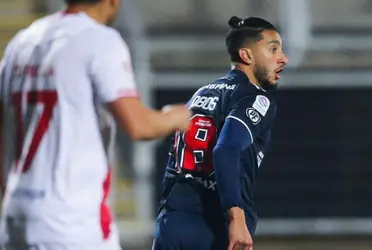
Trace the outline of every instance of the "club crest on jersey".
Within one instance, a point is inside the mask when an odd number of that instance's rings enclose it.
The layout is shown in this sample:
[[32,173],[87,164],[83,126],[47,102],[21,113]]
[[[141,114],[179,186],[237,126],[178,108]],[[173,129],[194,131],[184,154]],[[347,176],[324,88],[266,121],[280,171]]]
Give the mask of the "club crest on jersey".
[[261,121],[261,118],[259,114],[256,110],[252,108],[248,108],[246,111],[246,114],[255,126],[257,124]]
[[263,116],[265,116],[270,106],[270,100],[266,97],[262,95],[257,95],[256,98],[255,102],[253,103],[252,107],[256,110]]

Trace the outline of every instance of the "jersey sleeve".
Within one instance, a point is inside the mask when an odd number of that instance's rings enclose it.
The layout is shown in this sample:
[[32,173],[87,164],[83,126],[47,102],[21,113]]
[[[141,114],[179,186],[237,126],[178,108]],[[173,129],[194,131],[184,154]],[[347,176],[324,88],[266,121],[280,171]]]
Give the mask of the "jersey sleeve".
[[240,154],[246,149],[257,139],[263,139],[259,136],[263,130],[263,125],[272,114],[270,107],[270,102],[268,98],[262,95],[252,97],[246,97],[234,104],[226,119],[213,152],[214,167],[217,185],[221,201],[222,207],[227,210],[233,207],[242,207],[243,202],[242,200],[240,178]]
[[5,84],[5,59],[3,59],[5,58],[1,59],[0,64],[0,103],[2,102],[3,98],[3,87],[4,89],[3,85]]
[[244,127],[245,134],[249,140],[248,144],[250,145],[254,143],[255,140],[262,130],[263,125],[267,120],[271,119],[272,112],[269,112],[272,107],[269,98],[263,95],[255,95],[257,96],[247,97],[234,104],[231,110],[226,118],[226,123],[230,120],[234,120]]
[[124,97],[136,97],[137,93],[135,80],[132,68],[132,63],[130,53],[128,47],[117,31],[111,31],[104,40],[105,43],[98,48],[94,55],[93,61],[91,65],[91,74],[93,77],[94,88],[101,100],[106,103],[111,102]]

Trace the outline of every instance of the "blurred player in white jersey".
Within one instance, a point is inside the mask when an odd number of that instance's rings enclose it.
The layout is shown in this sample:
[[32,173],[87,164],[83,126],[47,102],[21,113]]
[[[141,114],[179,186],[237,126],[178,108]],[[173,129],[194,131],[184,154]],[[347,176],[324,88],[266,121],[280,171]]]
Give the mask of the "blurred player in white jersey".
[[0,67],[0,112],[1,124],[0,152],[2,172],[4,176],[1,183],[6,192],[3,200],[2,221],[3,231],[7,236],[6,242],[10,249],[65,250],[115,250],[120,249],[117,232],[107,201],[110,187],[112,162],[110,156],[115,129],[115,120],[135,140],[155,139],[169,134],[176,130],[187,131],[190,114],[187,108],[182,105],[174,105],[160,111],[156,111],[143,106],[138,98],[128,48],[116,30],[104,26],[113,20],[118,9],[121,0],[66,0],[67,6],[66,10],[36,21],[28,28],[19,32],[8,45]]

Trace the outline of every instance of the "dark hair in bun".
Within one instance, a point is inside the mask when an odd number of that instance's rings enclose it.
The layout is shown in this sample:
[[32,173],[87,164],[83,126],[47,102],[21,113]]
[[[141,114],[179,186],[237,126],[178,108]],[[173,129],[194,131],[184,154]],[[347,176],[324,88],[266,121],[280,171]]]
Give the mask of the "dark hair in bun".
[[264,19],[256,17],[251,17],[244,19],[242,19],[236,16],[232,16],[228,22],[229,27],[230,25],[230,30],[226,38],[226,46],[232,62],[236,62],[245,63],[241,59],[239,55],[239,50],[242,46],[248,42],[258,41],[262,39],[262,32],[266,30],[272,30],[277,31],[274,25]]

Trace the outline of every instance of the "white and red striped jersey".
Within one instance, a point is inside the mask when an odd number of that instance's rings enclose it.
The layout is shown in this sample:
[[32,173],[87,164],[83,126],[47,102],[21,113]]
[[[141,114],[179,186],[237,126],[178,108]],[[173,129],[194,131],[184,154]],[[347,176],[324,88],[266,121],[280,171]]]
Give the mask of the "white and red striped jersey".
[[110,166],[112,162],[110,157],[115,131],[115,124],[113,118],[105,109],[105,104],[123,97],[132,97],[137,95],[134,77],[131,68],[131,58],[127,47],[117,31],[98,23],[84,13],[70,14],[58,13],[36,21],[29,27],[19,32],[8,45],[0,69],[0,94],[3,110],[5,145],[5,155],[4,164],[9,171],[7,189],[3,204],[2,222],[11,220],[13,225],[23,225],[27,242],[58,241],[92,241],[108,237],[113,225],[110,210],[106,203],[109,192],[111,175]]

